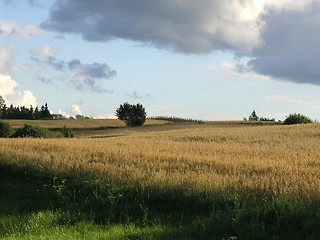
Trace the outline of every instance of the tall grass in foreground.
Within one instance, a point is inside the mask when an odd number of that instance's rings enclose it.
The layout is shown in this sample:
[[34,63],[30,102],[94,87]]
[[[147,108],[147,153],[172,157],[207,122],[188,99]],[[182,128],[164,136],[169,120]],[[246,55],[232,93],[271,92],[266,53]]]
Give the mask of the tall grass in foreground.
[[299,126],[283,126],[224,128],[199,127],[194,129],[178,130],[163,132],[138,133],[120,137],[101,139],[0,139],[1,196],[0,201],[0,235],[9,238],[39,239],[43,236],[67,236],[63,239],[73,238],[112,239],[292,239],[318,239],[320,232],[318,228],[320,221],[319,201],[320,153],[318,149],[320,141],[320,124]]

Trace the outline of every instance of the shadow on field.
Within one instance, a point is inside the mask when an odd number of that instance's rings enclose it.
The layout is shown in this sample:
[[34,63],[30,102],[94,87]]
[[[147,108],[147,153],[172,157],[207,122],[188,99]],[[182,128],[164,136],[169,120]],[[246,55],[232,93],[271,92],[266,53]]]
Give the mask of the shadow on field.
[[[34,167],[13,165],[0,160],[0,236],[10,235],[10,230],[22,233],[29,231],[18,226],[27,215],[49,211],[59,213],[49,227],[71,227],[84,222],[91,223],[98,227],[104,227],[118,225],[132,225],[142,228],[160,226],[161,231],[152,232],[129,233],[125,235],[124,239],[318,239],[320,235],[320,213],[318,204],[307,204],[289,199],[256,199],[235,193],[196,193],[176,189],[154,188],[141,188],[133,186],[90,179],[74,175],[56,175]],[[5,219],[11,218],[9,226]],[[21,219],[15,223],[13,219]]]

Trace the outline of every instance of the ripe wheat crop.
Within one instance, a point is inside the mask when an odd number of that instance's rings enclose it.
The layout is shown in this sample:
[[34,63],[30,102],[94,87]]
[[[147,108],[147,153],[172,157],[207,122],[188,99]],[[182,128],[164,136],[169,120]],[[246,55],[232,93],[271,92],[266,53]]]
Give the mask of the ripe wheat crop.
[[[49,129],[54,129],[61,128],[65,126],[69,128],[82,129],[88,129],[111,128],[117,128],[126,126],[124,122],[117,119],[81,119],[73,120],[69,119],[57,120],[16,120],[6,119],[2,120],[11,124],[13,128],[17,129],[18,128],[22,128],[25,124],[34,125],[38,125],[41,127]],[[169,121],[161,120],[155,120],[149,119],[145,121],[145,125],[157,125],[169,123]]]
[[157,132],[131,132],[130,135],[99,139],[91,138],[61,139],[0,139],[0,158],[22,164],[30,164],[60,172],[68,171],[77,172],[119,182],[137,184],[141,186],[153,186],[181,188],[196,191],[239,191],[253,195],[267,194],[272,196],[291,195],[303,199],[320,200],[320,124],[289,126],[264,126],[242,127],[214,127],[205,124],[198,127]]

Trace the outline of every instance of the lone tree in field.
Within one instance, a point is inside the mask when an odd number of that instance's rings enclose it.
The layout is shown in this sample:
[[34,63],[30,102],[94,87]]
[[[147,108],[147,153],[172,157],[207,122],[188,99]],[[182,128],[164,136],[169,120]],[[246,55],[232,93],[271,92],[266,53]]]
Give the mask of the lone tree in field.
[[144,124],[147,115],[145,109],[142,104],[140,104],[132,105],[127,102],[123,103],[125,104],[119,105],[121,106],[117,109],[115,114],[119,120],[121,120],[125,122],[127,126],[141,126]]

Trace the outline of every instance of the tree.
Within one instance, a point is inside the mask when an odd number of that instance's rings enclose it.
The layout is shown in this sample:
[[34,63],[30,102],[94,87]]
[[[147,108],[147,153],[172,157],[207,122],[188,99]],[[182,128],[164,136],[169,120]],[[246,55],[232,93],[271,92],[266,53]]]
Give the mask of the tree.
[[290,125],[293,124],[302,124],[311,123],[313,122],[310,118],[299,113],[293,113],[295,114],[291,114],[284,120],[284,124]]
[[50,138],[51,136],[51,135],[48,129],[42,128],[38,126],[25,124],[26,125],[22,128],[17,130],[12,136],[12,137],[17,138],[22,138],[26,137],[35,138]]
[[40,112],[38,107],[36,106],[35,110],[34,111],[34,119],[37,119],[35,120],[40,119]]
[[0,119],[2,116],[2,110],[5,105],[5,101],[1,95],[0,96]]
[[51,119],[53,118],[48,108],[48,106],[46,102],[45,106],[41,106],[41,110],[40,115],[41,115],[41,119]]
[[259,119],[254,109],[253,111],[249,117],[249,121],[258,121]]
[[85,116],[81,115],[82,114],[78,114],[74,117],[78,120],[81,120],[85,119]]
[[117,109],[115,114],[119,120],[121,120],[125,122],[127,126],[141,126],[144,124],[147,115],[145,109],[142,104],[140,104],[132,105],[127,102],[123,103],[125,104],[119,105],[121,106]]
[[59,120],[66,119],[66,116],[65,116],[61,114],[52,114],[52,118],[56,120]]
[[0,122],[0,138],[8,138],[13,134],[13,130],[10,124],[5,122]]
[[5,119],[7,119],[8,115],[7,106],[4,104],[0,110],[1,111],[0,116],[0,118]]
[[0,96],[0,108],[1,108],[5,105],[5,101],[1,95]]
[[65,125],[61,130],[63,134],[64,137],[67,138],[74,138],[74,133],[72,129],[71,128],[67,128]]
[[41,106],[41,110],[39,112],[39,108],[37,107],[34,109],[32,105],[28,108],[24,106],[13,106],[13,104],[10,105],[10,107],[7,107],[0,95],[0,118],[3,119],[31,119],[29,120],[36,119],[53,119],[53,117],[48,108],[47,102],[44,106]]

